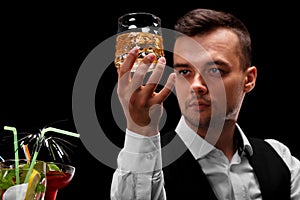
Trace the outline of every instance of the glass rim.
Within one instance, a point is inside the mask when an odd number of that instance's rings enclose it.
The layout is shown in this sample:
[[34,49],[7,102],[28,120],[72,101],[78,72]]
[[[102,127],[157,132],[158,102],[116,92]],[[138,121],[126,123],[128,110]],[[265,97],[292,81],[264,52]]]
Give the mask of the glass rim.
[[[7,158],[9,159],[1,160],[0,161],[0,171],[4,165],[4,167],[8,167],[8,164],[13,165],[14,165],[17,160],[19,164],[19,165],[24,164],[32,163],[29,161],[28,163],[28,160],[24,158],[14,159],[16,158]],[[42,162],[46,164],[48,162],[46,162],[42,160],[38,160],[34,161],[37,163],[38,162]]]
[[161,18],[152,13],[148,12],[138,11],[136,12],[132,12],[126,13],[122,15],[119,17],[118,18],[118,24],[120,25],[122,24],[121,20],[125,18],[125,17],[137,15],[145,15],[150,16],[154,19],[157,20],[158,24],[161,25]]
[[58,162],[52,161],[46,161],[46,163],[55,164],[56,165],[67,166],[74,169],[75,171],[76,167],[70,164]]
[[[0,160],[0,168],[1,170],[1,166],[6,164],[7,163],[12,163],[16,161],[17,160],[22,162],[22,164],[26,163],[28,161],[24,158],[20,158],[18,159],[12,158],[8,158],[10,159],[5,159],[4,161]],[[36,162],[44,162],[45,164],[49,163],[51,164],[62,165],[67,166],[74,169],[75,171],[76,167],[70,164],[58,162],[52,161],[50,161],[36,160]]]
[[[10,162],[15,161],[23,161],[28,162],[28,160],[25,158],[19,158],[17,159],[13,158],[10,158],[6,159],[0,160],[0,163]],[[45,161],[37,159],[35,162],[43,162],[47,163],[47,161]],[[31,161],[32,160],[29,161],[30,163]]]

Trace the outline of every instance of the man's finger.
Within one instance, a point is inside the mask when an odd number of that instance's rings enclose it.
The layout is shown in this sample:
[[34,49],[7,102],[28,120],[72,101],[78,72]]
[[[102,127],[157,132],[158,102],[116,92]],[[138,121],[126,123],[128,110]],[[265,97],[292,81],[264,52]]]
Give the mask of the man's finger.
[[154,91],[156,88],[161,78],[165,68],[165,65],[166,61],[164,57],[160,57],[162,58],[159,58],[157,63],[153,71],[146,84],[146,86],[145,88],[150,91]]
[[165,101],[165,100],[171,93],[174,87],[175,83],[176,75],[175,73],[171,73],[169,76],[167,81],[164,87],[154,98],[156,98],[156,102],[161,102]]
[[136,71],[134,73],[132,77],[131,84],[132,82],[132,88],[136,89],[143,85],[143,84],[145,77],[146,74],[150,66],[153,62],[155,58],[155,54],[151,53],[144,58],[143,59],[139,64]]
[[138,48],[136,47],[134,47],[127,55],[126,59],[124,61],[118,70],[119,75],[119,79],[125,74],[127,74],[128,78],[130,78],[130,73],[127,72],[130,72],[137,58],[138,54]]

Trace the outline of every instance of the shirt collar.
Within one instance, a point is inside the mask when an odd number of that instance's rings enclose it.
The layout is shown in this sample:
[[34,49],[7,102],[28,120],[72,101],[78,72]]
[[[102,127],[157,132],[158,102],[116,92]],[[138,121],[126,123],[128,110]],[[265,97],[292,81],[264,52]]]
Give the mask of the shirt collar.
[[[185,144],[195,158],[195,159],[199,159],[204,157],[216,148],[201,137],[197,134],[187,125],[185,121],[184,116],[181,116],[180,120],[175,130],[175,131]],[[254,153],[253,152],[252,148],[247,138],[237,123],[236,125],[236,129],[235,133],[237,141],[238,149],[240,156],[243,152],[247,152],[250,156]]]
[[238,143],[237,142],[238,146],[239,153],[244,153],[242,152],[249,154],[249,156],[252,156],[253,154],[253,150],[251,145],[249,141],[244,133],[238,124],[236,122],[236,126],[235,133]]

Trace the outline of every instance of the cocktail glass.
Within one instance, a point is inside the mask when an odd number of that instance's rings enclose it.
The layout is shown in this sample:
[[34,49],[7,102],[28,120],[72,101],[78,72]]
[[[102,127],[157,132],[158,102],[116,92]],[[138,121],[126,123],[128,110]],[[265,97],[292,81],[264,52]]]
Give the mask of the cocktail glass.
[[58,194],[58,190],[63,188],[67,186],[69,184],[73,177],[75,172],[75,167],[67,164],[51,162],[47,162],[47,172],[46,174],[47,184],[45,196],[45,200],[56,200],[57,194]]
[[46,183],[46,163],[42,161],[36,161],[30,175],[28,175],[28,180],[26,180],[27,175],[29,170],[30,163],[25,159],[8,159],[0,162],[0,194],[1,200],[43,200],[45,195]]

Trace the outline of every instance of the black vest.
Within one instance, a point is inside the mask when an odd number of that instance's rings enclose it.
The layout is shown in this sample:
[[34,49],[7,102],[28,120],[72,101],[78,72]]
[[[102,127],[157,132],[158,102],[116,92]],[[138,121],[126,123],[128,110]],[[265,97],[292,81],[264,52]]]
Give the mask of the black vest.
[[[183,142],[175,132],[171,132],[162,136],[162,148],[171,141],[177,143],[170,148],[174,148],[174,152],[184,152],[181,150],[186,150],[180,157],[170,164],[165,164],[164,161],[168,155],[163,150],[162,152],[164,177],[167,200],[192,200],[198,197],[197,199],[210,200],[217,200],[217,199],[208,181],[197,160],[195,160],[192,154],[187,150]],[[272,147],[266,142],[260,139],[249,138],[249,141],[253,149],[253,155],[248,157],[250,163],[258,180],[260,187],[263,200],[290,200],[290,184],[291,177],[289,169],[284,162]]]

